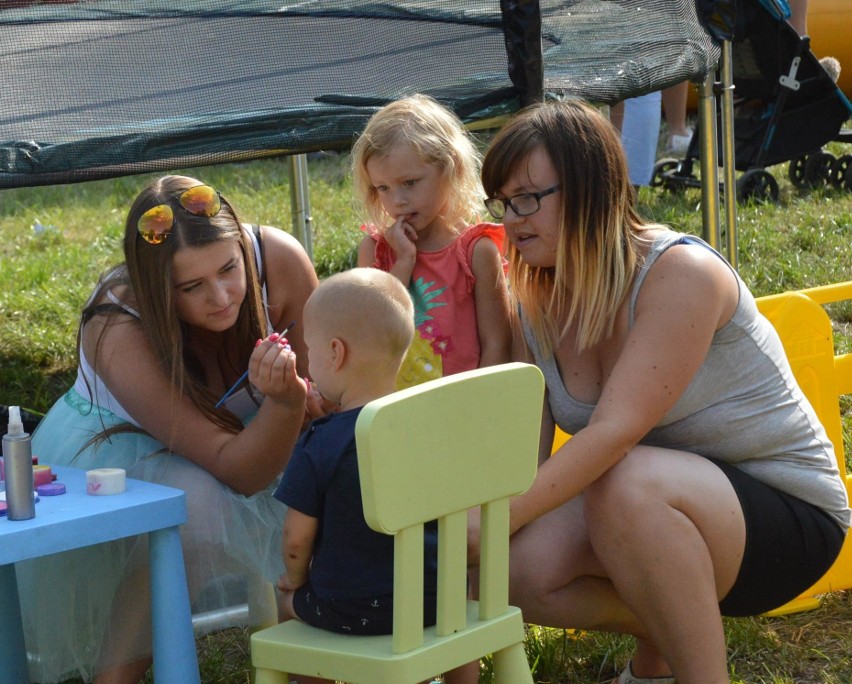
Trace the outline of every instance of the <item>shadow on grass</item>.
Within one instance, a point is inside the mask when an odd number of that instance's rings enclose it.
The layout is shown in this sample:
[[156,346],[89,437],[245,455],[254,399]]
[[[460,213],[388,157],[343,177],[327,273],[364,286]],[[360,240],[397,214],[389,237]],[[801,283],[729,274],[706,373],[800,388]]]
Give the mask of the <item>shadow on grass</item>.
[[62,394],[73,385],[76,375],[76,368],[43,366],[34,363],[32,357],[25,354],[11,355],[7,354],[0,355],[0,405],[17,405],[38,413],[45,413]]

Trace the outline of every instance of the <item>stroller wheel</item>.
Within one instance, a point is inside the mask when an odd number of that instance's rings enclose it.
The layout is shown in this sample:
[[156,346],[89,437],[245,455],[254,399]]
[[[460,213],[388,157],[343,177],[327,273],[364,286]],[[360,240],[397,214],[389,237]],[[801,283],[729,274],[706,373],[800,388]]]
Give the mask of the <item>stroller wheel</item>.
[[820,151],[808,156],[804,173],[804,186],[810,189],[814,189],[825,186],[831,182],[832,167],[836,159],[832,154]]
[[680,164],[680,160],[673,158],[665,158],[657,161],[654,166],[651,179],[649,183],[650,187],[662,187],[672,190],[682,188],[680,184],[676,182],[675,174]]
[[741,202],[746,202],[750,200],[758,203],[771,202],[777,202],[779,197],[779,190],[777,182],[773,176],[767,171],[763,169],[750,169],[741,175],[736,184],[736,192],[737,200]]
[[803,188],[805,184],[805,169],[808,157],[806,155],[792,159],[789,164],[788,176],[794,187]]
[[847,154],[836,158],[832,164],[830,172],[830,180],[832,185],[836,188],[841,189],[845,187],[847,189],[852,189],[852,179],[850,179],[850,166],[852,166],[852,155]]

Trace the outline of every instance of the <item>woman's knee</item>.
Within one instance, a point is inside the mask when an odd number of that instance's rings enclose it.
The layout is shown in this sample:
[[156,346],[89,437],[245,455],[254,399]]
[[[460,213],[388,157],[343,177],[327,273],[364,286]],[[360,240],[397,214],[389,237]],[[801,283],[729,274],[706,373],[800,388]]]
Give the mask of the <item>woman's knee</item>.
[[639,446],[632,449],[630,453],[604,473],[584,490],[584,513],[587,521],[614,514],[621,518],[629,507],[651,498],[657,498],[659,490],[659,474],[654,449]]
[[510,549],[510,595],[516,599],[523,597],[529,600],[546,596],[556,589],[570,583],[575,577],[586,574],[595,574],[599,568],[593,556],[582,512],[581,496],[579,498],[536,520],[513,536]]

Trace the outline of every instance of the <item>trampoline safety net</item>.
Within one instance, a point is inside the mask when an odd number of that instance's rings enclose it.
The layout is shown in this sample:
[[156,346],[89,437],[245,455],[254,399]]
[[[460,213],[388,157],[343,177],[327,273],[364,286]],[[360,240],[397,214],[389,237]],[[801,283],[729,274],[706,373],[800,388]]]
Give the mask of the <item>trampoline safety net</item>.
[[181,3],[151,0],[0,0],[0,188],[63,183],[312,151],[348,149],[370,115],[382,104],[412,92],[428,93],[452,108],[467,122],[484,124],[544,96],[576,96],[607,104],[689,79],[698,81],[715,68],[720,50],[694,0],[566,0],[562,1],[488,0],[373,2],[353,0],[187,0]]

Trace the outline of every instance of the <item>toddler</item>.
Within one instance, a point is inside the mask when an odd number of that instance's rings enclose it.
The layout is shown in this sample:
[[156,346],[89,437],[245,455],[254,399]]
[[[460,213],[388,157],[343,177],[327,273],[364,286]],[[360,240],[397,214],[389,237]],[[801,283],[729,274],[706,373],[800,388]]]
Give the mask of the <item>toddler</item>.
[[[303,320],[310,375],[322,397],[340,406],[339,411],[314,421],[298,441],[283,478],[273,496],[288,506],[283,528],[283,555],[286,572],[277,583],[283,594],[284,619],[300,619],[312,625],[335,632],[365,635],[392,633],[393,587],[393,537],[370,529],[364,519],[356,452],[355,425],[362,406],[394,391],[397,371],[412,339],[414,314],[411,298],[399,280],[374,268],[356,268],[324,280],[306,303]],[[434,624],[437,571],[437,535],[434,526],[425,533],[425,624]],[[475,684],[478,680],[478,662],[470,663],[445,674],[447,684]],[[300,675],[299,684],[326,681]]]

